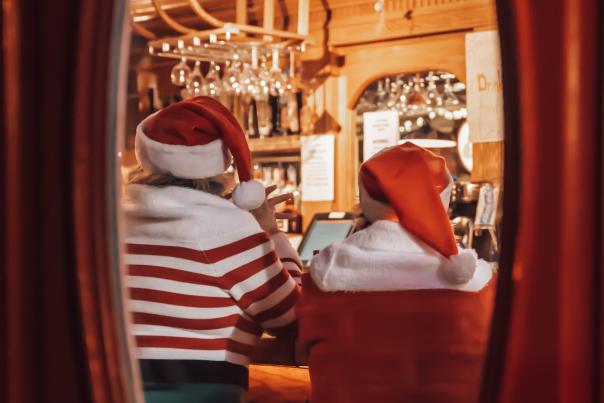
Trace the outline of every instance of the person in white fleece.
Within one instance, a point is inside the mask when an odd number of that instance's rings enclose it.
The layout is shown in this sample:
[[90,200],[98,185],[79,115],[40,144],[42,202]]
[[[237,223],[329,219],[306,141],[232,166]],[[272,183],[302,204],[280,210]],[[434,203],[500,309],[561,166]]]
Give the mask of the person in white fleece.
[[[147,403],[175,402],[246,402],[250,356],[264,329],[275,334],[295,333],[296,323],[294,305],[299,295],[300,260],[284,234],[277,230],[274,206],[289,196],[280,196],[267,200],[262,183],[251,180],[250,154],[244,133],[231,113],[217,101],[206,97],[198,97],[169,106],[144,120],[137,129],[135,151],[140,168],[126,187],[124,205],[126,220],[125,230],[128,300]],[[240,182],[231,193],[230,174],[226,173],[234,158]]]
[[471,403],[477,401],[494,291],[493,271],[488,263],[477,259],[475,251],[458,249],[446,212],[453,183],[443,158],[408,142],[382,151],[363,164],[359,176],[361,208],[368,225],[345,240],[333,243],[312,258],[309,275],[303,275],[302,297],[296,308],[299,324],[299,340],[307,348],[312,388],[310,401],[314,403],[397,402],[426,402]]

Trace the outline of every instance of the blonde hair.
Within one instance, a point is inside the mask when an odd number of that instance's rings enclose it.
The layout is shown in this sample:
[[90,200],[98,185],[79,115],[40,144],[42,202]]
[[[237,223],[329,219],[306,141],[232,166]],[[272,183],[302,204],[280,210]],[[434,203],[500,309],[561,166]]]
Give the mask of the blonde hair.
[[179,178],[167,173],[150,173],[139,167],[129,175],[128,184],[139,184],[160,187],[176,186],[198,190],[223,197],[231,190],[229,184],[229,174],[226,172],[212,177],[199,179],[191,179]]

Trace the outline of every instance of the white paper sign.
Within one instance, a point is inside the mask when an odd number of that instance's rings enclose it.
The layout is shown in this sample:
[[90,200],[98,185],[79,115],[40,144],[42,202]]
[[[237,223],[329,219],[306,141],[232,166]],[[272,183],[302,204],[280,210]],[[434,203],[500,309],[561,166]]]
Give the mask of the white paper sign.
[[489,184],[485,184],[480,189],[475,219],[475,226],[478,228],[491,227],[495,226],[496,221],[497,207],[499,199],[499,187],[495,187]]
[[376,153],[387,147],[393,146],[397,144],[400,137],[399,128],[399,117],[397,111],[380,111],[376,112],[367,112],[363,114],[363,158],[365,162],[367,160]]
[[334,142],[335,138],[333,134],[323,135],[301,136],[301,153],[302,161],[301,165],[302,193],[302,201],[330,201],[334,200]]
[[482,32],[466,34],[466,57],[468,121],[469,125],[471,142],[487,142],[503,140],[504,127],[503,118],[503,98],[499,39],[497,31],[486,31]]

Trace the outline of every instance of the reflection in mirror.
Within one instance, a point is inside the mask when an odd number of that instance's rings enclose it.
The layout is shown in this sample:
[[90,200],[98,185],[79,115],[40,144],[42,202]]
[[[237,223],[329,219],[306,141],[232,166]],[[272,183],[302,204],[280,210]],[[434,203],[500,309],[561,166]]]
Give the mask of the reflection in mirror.
[[[131,1],[134,30],[131,40],[125,138],[120,139],[124,279],[132,322],[129,330],[136,346],[131,353],[140,368],[146,402],[422,402],[426,401],[477,402],[496,283],[502,166],[501,90],[496,59],[488,55],[498,52],[493,2],[484,1],[480,8],[468,2],[444,1],[442,5],[416,4],[422,23],[411,39],[406,29],[393,24],[399,12],[367,2],[371,29],[357,29],[346,4],[299,0],[297,31],[286,23],[276,30],[278,18],[266,8],[264,26],[255,25],[243,1],[229,12],[211,2],[205,8],[172,2]],[[466,35],[459,16],[488,31]],[[447,21],[447,35],[430,20]],[[238,20],[239,26],[223,25],[222,19]],[[495,130],[482,132],[487,123]]]

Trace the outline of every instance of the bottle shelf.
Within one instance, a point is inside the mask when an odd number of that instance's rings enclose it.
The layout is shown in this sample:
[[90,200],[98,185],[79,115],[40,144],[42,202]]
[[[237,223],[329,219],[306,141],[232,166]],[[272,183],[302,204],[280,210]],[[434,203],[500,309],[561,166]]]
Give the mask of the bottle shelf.
[[275,154],[298,153],[300,152],[300,135],[290,135],[288,136],[280,136],[261,138],[256,138],[248,139],[248,143],[251,151],[254,154]]
[[272,155],[268,154],[254,154],[252,158],[254,163],[264,164],[277,163],[295,163],[301,161],[301,157],[298,152],[298,154],[285,155],[281,154]]

